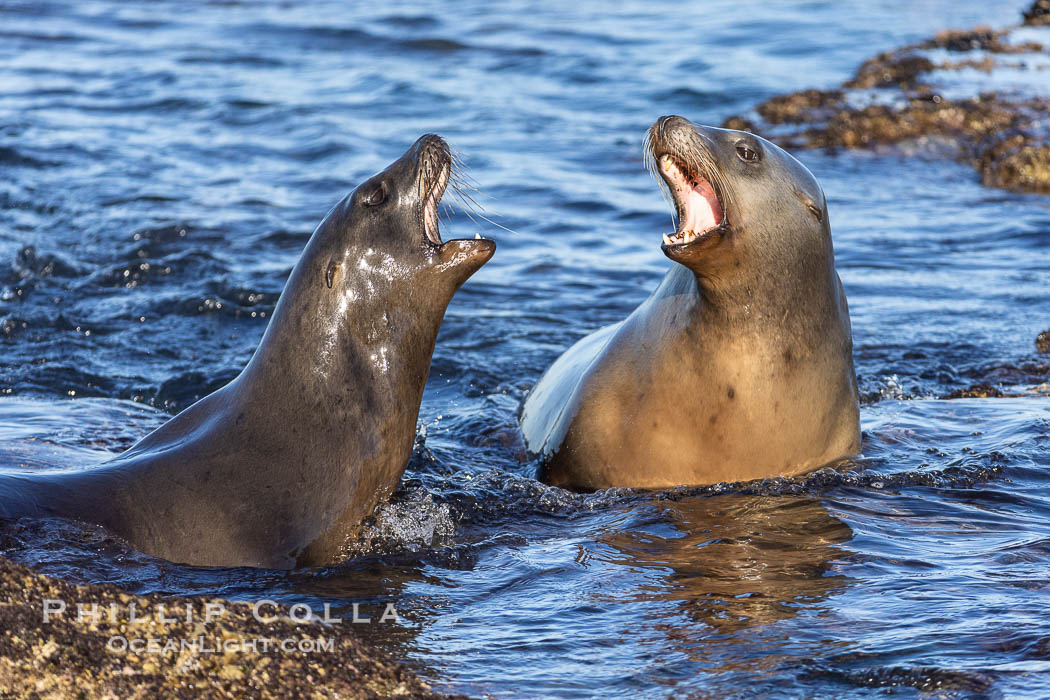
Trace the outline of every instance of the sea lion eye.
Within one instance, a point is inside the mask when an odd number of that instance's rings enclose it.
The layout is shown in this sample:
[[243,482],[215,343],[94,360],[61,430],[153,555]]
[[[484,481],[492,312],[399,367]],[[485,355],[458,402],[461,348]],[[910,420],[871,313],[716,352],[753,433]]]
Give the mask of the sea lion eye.
[[364,199],[364,204],[368,206],[377,206],[383,203],[386,195],[385,188],[381,185],[379,185],[366,195]]
[[761,158],[760,154],[745,143],[740,143],[736,145],[736,150],[739,158],[745,162],[752,163],[758,162]]

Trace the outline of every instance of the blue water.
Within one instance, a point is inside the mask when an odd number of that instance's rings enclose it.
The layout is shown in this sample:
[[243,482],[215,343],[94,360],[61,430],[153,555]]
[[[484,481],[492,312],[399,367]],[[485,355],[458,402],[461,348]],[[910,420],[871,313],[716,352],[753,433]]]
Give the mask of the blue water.
[[[365,626],[369,635],[444,689],[502,697],[913,697],[1050,696],[1050,400],[1037,387],[1050,372],[1032,340],[1050,325],[1050,198],[983,189],[971,168],[948,161],[855,153],[799,152],[827,192],[839,270],[851,303],[866,455],[855,472],[731,488],[576,495],[536,483],[517,434],[516,417],[525,393],[560,352],[581,336],[623,317],[653,289],[669,264],[658,248],[671,216],[641,161],[641,137],[655,117],[675,112],[714,125],[778,92],[840,84],[864,58],[953,26],[1013,24],[1025,2],[710,2],[433,4],[303,2],[0,2],[0,394],[0,457],[25,468],[92,462],[122,449],[165,418],[234,377],[254,350],[288,273],[316,223],[355,183],[391,162],[423,131],[443,134],[469,165],[488,216],[511,232],[458,215],[443,226],[445,238],[482,232],[500,242],[496,257],[457,294],[446,316],[421,411],[418,444],[402,487],[358,557],[332,569],[292,572],[190,569],[136,554],[98,529],[20,522],[0,532],[3,553],[74,581],[112,581],[130,590],[335,603],[394,601],[406,619],[402,626]],[[1020,398],[943,401],[935,397],[980,382],[1005,385]]]

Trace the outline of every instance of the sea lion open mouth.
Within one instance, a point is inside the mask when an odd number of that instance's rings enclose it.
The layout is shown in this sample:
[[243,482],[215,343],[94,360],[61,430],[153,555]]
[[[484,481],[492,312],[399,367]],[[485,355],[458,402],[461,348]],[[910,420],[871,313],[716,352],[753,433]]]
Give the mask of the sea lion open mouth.
[[680,159],[665,152],[656,158],[658,171],[669,188],[676,212],[677,230],[672,234],[663,234],[663,248],[681,246],[711,237],[727,228],[727,224],[720,198],[715,186],[701,174],[700,170],[689,166]]
[[[439,223],[439,205],[450,183],[461,200],[465,200],[468,204],[473,203],[469,196],[464,196],[462,177],[453,172],[457,162],[448,145],[441,137],[431,134],[423,136],[419,146],[418,169],[418,191],[421,204],[420,216],[426,241],[440,249],[447,244],[441,238]],[[476,233],[473,240],[489,240]],[[467,241],[472,239],[452,239],[448,243]]]
[[435,136],[429,138],[424,144],[420,158],[420,168],[419,186],[422,208],[421,213],[425,236],[433,245],[441,246],[443,242],[440,235],[438,218],[438,207],[450,180],[452,160],[448,145],[444,140]]

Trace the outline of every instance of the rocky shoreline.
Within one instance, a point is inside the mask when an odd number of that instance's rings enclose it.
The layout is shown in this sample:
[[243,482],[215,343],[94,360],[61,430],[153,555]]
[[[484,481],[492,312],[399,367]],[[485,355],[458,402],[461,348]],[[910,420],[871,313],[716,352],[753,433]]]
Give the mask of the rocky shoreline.
[[1050,64],[1050,0],[1038,0],[1024,14],[1024,25],[996,30],[982,26],[968,31],[947,30],[928,40],[874,56],[862,64],[855,76],[834,90],[810,89],[772,98],[757,106],[752,113],[726,119],[725,127],[756,132],[788,148],[862,149],[948,157],[973,165],[986,186],[1022,192],[1050,193],[1050,123],[1045,119],[1050,110],[1050,95],[1040,94],[1037,84],[1046,82]]
[[38,574],[26,567],[0,557],[0,697],[51,698],[99,697],[120,698],[188,697],[241,698],[375,698],[382,697],[441,698],[407,668],[358,639],[349,621],[336,624],[314,618],[298,623],[307,614],[269,604],[254,611],[252,604],[213,599],[131,595],[111,585],[74,585]]

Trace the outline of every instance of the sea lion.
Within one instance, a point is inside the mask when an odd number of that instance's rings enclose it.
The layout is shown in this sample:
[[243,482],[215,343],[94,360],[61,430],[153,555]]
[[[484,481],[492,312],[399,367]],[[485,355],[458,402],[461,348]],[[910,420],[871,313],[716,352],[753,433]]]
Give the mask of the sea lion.
[[858,452],[860,439],[858,402],[847,302],[836,271],[825,197],[812,174],[788,153],[754,134],[696,125],[677,115],[660,118],[647,133],[646,158],[670,191],[678,222],[677,232],[663,237],[662,251],[675,263],[651,296],[623,321],[583,338],[556,360],[539,381],[524,403],[521,424],[527,448],[543,457],[539,477],[547,483],[582,490],[612,487],[662,488],[798,474]]
[[439,327],[447,306],[457,288],[493,255],[495,242],[481,238],[442,242],[438,228],[438,205],[453,172],[448,144],[435,135],[424,135],[390,167],[362,183],[332,209],[313,234],[288,281],[256,352],[241,373],[229,384],[192,405],[114,459],[81,472],[0,473],[0,516],[8,519],[23,516],[57,516],[101,524],[142,551],[177,562],[213,566],[241,565],[280,568],[331,562],[360,523],[396,487],[412,451],[418,412]]

